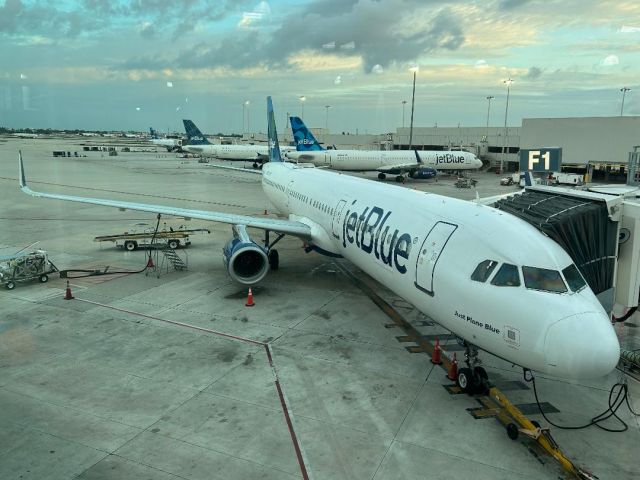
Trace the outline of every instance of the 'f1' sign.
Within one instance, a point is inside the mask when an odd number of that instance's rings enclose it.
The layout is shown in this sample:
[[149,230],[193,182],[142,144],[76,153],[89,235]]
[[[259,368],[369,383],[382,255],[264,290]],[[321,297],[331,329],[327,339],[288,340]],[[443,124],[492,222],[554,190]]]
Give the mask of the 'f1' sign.
[[561,148],[541,148],[537,149],[524,149],[520,150],[520,171],[552,171],[556,172],[560,171],[561,164],[562,150]]

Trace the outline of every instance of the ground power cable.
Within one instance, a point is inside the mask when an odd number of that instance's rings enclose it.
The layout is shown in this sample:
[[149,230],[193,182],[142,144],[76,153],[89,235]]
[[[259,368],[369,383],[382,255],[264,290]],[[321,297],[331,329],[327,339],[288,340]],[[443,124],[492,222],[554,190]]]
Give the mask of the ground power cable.
[[[61,271],[61,278],[76,279],[81,278],[85,278],[93,276],[113,275],[130,274],[136,274],[145,272],[152,264],[152,248],[148,248],[149,254],[145,257],[146,261],[145,265],[142,269],[133,271],[131,270],[122,270],[106,271],[110,267],[106,267],[104,271],[84,269],[69,269]],[[157,221],[151,240],[151,245],[155,244],[156,237],[158,232],[161,215],[158,213]],[[69,276],[68,273],[86,273],[86,275],[79,275]]]
[[[535,398],[537,406],[542,416],[548,423],[557,428],[565,430],[579,430],[594,426],[611,433],[621,433],[625,431],[629,428],[626,422],[617,415],[619,409],[625,402],[632,415],[638,417],[640,413],[635,412],[630,402],[627,381],[614,383],[609,392],[608,407],[601,413],[592,418],[589,422],[583,425],[571,426],[563,426],[555,423],[546,416],[539,400],[536,385],[535,378],[530,370],[524,370],[524,382],[532,383]],[[611,428],[601,425],[601,423],[613,417],[623,426],[620,428]]]

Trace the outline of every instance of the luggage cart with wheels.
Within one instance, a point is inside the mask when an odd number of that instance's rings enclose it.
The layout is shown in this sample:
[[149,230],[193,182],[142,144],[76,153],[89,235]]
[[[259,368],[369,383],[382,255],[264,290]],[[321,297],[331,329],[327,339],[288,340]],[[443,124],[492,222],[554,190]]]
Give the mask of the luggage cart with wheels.
[[43,250],[34,250],[36,251],[16,254],[8,256],[0,257],[0,284],[9,290],[14,289],[17,283],[37,280],[41,283],[46,283],[52,273],[59,272],[58,268],[49,260],[47,252]]

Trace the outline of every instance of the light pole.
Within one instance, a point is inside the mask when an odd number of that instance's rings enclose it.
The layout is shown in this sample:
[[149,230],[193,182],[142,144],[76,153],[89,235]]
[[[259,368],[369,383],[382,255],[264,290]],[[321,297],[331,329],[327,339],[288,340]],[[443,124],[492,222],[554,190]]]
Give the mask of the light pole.
[[328,133],[328,121],[329,109],[332,107],[329,105],[325,105],[326,112],[325,127],[326,133]]
[[416,76],[418,71],[419,71],[419,67],[417,65],[409,70],[413,72],[413,84],[412,99],[411,114],[410,127],[409,146],[409,150],[413,149],[412,148],[413,126],[414,115],[415,95]]
[[621,108],[620,112],[620,116],[623,116],[623,112],[624,104],[626,93],[627,91],[631,90],[631,89],[627,87],[624,87],[619,90],[623,93],[622,100]]
[[250,131],[250,112],[249,108],[250,106],[250,102],[248,99],[245,103],[247,110],[247,133],[251,132]]
[[503,80],[503,84],[507,85],[507,95],[505,113],[504,130],[503,147],[501,159],[500,170],[501,175],[504,171],[504,166],[506,153],[507,143],[507,127],[508,109],[509,103],[510,87],[513,82],[511,78],[506,79],[508,80]]
[[491,100],[495,97],[493,96],[487,96],[486,98],[488,101],[487,119],[486,122],[486,137],[487,145],[488,145],[489,125],[490,112]]
[[404,129],[405,125],[405,107],[407,102],[408,101],[404,100],[402,102],[402,126]]
[[303,95],[304,96],[300,96],[299,99],[301,102],[301,117],[304,122],[304,102],[306,101],[306,97]]

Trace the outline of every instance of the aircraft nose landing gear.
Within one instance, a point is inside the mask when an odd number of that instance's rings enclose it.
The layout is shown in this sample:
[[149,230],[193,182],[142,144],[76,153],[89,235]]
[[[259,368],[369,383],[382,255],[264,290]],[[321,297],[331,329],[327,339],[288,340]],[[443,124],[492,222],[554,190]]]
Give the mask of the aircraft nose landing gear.
[[465,348],[465,362],[467,367],[459,369],[456,380],[456,384],[461,388],[463,392],[470,394],[486,393],[489,388],[488,375],[485,369],[481,366],[481,362],[478,356],[478,351],[476,347],[463,341],[462,344]]

